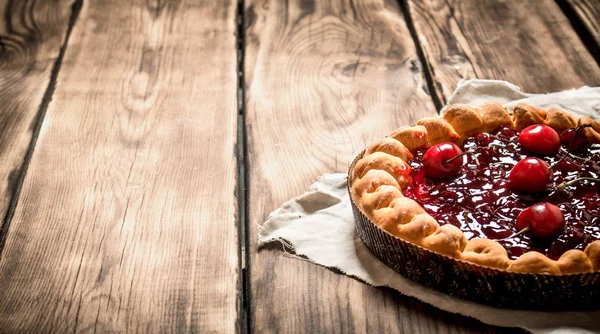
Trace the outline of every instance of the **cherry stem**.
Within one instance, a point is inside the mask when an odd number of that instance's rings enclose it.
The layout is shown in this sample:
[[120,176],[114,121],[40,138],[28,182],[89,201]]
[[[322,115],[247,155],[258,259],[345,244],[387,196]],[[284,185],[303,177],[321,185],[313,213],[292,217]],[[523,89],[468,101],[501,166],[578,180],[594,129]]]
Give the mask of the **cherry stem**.
[[519,231],[514,233],[505,239],[512,238],[513,238],[526,232],[530,230],[530,227],[528,226]]
[[589,181],[596,182],[600,182],[600,179],[591,177],[581,177],[567,182],[563,182],[557,186],[557,189],[561,191],[562,191],[567,187],[572,185],[578,182],[586,180]]
[[548,170],[550,170],[555,167],[563,161],[567,156],[568,155],[565,155],[553,164],[548,167]]
[[569,142],[569,147],[572,148],[575,142],[576,137],[580,131],[581,130],[581,126],[578,126],[575,130],[575,132],[572,138],[570,144]]
[[581,130],[581,129],[589,127],[591,127],[591,124],[585,124],[577,127],[574,134],[572,139],[571,140],[571,144],[570,142],[569,147],[572,147],[575,141],[576,137]]
[[586,162],[590,160],[590,158],[586,158],[578,156],[574,154],[563,149],[563,152],[567,154],[571,157],[577,159],[586,161]]
[[464,152],[452,158],[448,159],[444,161],[444,164],[447,164],[459,158],[460,157],[464,156],[464,155],[472,153],[473,152],[467,151],[465,152]]
[[505,238],[499,239],[501,240],[505,240],[511,238],[513,238],[522,234],[530,230],[531,229],[528,225],[527,227],[519,231],[512,234]]
[[593,161],[589,157],[587,158],[581,157],[571,153],[563,149],[566,154],[575,159],[577,159],[581,160],[585,162],[591,162],[593,168],[599,171],[600,171],[600,167]]

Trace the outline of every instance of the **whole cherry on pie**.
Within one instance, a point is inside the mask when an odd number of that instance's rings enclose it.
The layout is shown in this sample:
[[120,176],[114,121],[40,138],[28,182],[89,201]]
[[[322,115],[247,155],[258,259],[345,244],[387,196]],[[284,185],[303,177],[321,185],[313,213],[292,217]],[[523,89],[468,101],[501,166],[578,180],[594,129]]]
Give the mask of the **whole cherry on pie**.
[[565,227],[565,219],[563,214],[559,207],[550,203],[543,202],[541,203],[537,203],[523,210],[518,216],[516,222],[516,228],[519,232],[529,228],[529,230],[533,236],[539,239],[550,239],[555,238],[561,234]]
[[452,143],[447,142],[434,145],[425,153],[422,160],[424,169],[427,176],[436,179],[444,178],[458,174],[463,164],[461,157],[463,153],[461,149],[456,145]]
[[576,154],[580,154],[588,149],[591,145],[589,141],[585,135],[583,130],[581,126],[580,127],[568,129],[563,132],[560,137],[561,144],[567,148],[569,152]]
[[560,138],[557,132],[549,126],[541,124],[535,124],[527,127],[520,132],[519,137],[519,141],[522,146],[529,151],[544,155],[556,154],[560,148],[561,142]]
[[536,193],[545,191],[552,178],[552,173],[549,164],[539,158],[529,157],[518,162],[510,172],[509,181],[510,188],[518,192],[530,193],[531,192]]

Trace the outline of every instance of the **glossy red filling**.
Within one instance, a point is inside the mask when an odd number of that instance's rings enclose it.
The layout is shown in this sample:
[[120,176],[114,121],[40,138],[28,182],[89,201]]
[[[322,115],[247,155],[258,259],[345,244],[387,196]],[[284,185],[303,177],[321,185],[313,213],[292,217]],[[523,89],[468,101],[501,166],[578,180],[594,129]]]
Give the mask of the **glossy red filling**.
[[[422,167],[422,156],[426,150],[420,150],[410,162],[413,172],[412,183],[403,190],[404,195],[415,200],[432,216],[441,224],[453,224],[463,231],[467,239],[484,238],[495,240],[505,247],[510,258],[514,259],[528,251],[535,250],[553,259],[557,259],[566,251],[572,249],[583,249],[591,242],[600,239],[600,183],[587,181],[579,182],[559,192],[556,188],[560,183],[582,177],[600,177],[600,145],[593,145],[583,154],[588,160],[582,160],[569,156],[553,168],[553,178],[546,192],[537,194],[519,194],[511,191],[508,185],[509,174],[513,166],[524,158],[535,155],[525,151],[518,142],[518,131],[507,128],[502,128],[490,134],[481,133],[467,139],[462,147],[464,151],[475,152],[463,157],[464,164],[457,176],[442,180],[433,180],[426,177]],[[515,225],[517,216],[525,208],[538,202],[549,202],[558,206],[565,216],[566,227],[560,236],[555,239],[544,241],[532,239],[528,233],[511,237],[516,232]],[[563,146],[556,156],[540,158],[552,164],[567,154]]]

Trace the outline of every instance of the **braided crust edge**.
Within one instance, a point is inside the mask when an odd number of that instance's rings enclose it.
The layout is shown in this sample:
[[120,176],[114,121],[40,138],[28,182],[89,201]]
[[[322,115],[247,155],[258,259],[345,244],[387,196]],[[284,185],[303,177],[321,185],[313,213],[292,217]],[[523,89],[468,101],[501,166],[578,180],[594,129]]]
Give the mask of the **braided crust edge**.
[[401,128],[367,148],[362,158],[358,160],[350,172],[351,196],[358,208],[373,222],[386,231],[405,240],[438,253],[487,267],[513,272],[528,273],[568,274],[600,271],[600,239],[590,243],[584,251],[572,249],[566,252],[555,262],[539,252],[531,251],[524,254],[515,260],[509,259],[506,250],[496,241],[484,238],[468,240],[460,229],[450,224],[441,225],[416,202],[403,196],[402,189],[410,180],[411,167],[407,164],[417,149],[443,142],[454,142],[460,145],[467,138],[479,132],[490,132],[502,126],[506,126],[520,131],[529,125],[538,124],[545,124],[560,132],[584,124],[591,124],[585,130],[586,136],[593,142],[600,142],[600,124],[589,117],[579,119],[564,111],[554,108],[544,110],[525,104],[515,105],[512,116],[501,104],[486,103],[478,107],[472,107],[465,105],[450,105],[442,117],[425,118],[417,122],[416,126]]

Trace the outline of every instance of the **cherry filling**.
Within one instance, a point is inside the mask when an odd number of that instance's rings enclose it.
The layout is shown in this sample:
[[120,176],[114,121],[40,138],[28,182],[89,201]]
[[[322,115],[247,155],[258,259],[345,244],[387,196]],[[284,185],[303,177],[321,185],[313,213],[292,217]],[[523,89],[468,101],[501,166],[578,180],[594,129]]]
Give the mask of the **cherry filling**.
[[[519,132],[508,128],[501,128],[492,133],[480,133],[467,139],[464,143],[462,149],[473,153],[462,156],[464,164],[457,175],[440,180],[434,180],[425,175],[422,159],[426,149],[418,151],[410,162],[413,172],[412,183],[403,190],[404,195],[415,200],[433,217],[441,224],[453,224],[463,231],[467,239],[484,238],[495,240],[505,247],[510,258],[515,259],[527,251],[534,250],[556,260],[569,249],[583,249],[591,242],[600,239],[600,182],[581,181],[567,187],[562,191],[556,189],[559,184],[582,177],[600,178],[600,145],[594,144],[583,152],[576,152],[588,160],[579,159],[568,154],[564,146],[554,155],[539,156],[551,165],[558,163],[552,170],[552,179],[545,192],[531,194],[517,193],[509,188],[509,175],[513,166],[526,157],[536,156],[523,148],[518,140]],[[526,207],[540,202],[546,202],[554,204],[560,208],[564,215],[566,227],[558,237],[545,241],[531,238],[531,234],[525,233],[513,236],[517,231],[515,226],[517,217]],[[562,161],[557,162],[566,155]]]

